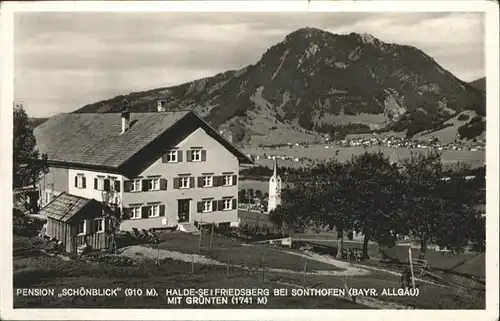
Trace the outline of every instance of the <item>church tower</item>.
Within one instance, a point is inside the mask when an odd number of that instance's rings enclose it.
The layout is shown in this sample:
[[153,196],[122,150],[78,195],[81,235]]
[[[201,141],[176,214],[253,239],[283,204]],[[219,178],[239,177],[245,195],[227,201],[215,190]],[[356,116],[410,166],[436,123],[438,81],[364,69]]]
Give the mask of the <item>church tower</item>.
[[277,160],[275,159],[274,167],[273,170],[273,174],[270,179],[269,182],[269,191],[268,208],[268,212],[270,212],[276,208],[277,206],[281,204],[281,194],[282,182],[280,177],[277,173]]

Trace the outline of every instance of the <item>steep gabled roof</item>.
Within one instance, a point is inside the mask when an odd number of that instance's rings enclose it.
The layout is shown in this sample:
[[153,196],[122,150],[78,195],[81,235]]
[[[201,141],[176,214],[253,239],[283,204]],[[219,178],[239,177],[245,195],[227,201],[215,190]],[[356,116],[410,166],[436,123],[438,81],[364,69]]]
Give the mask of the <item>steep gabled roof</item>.
[[93,203],[97,207],[101,206],[97,201],[93,199],[89,199],[77,196],[63,192],[55,198],[40,211],[40,214],[52,219],[67,222],[72,218],[78,214],[87,206]]
[[181,111],[177,112],[130,113],[130,127],[125,133],[121,133],[121,113],[92,113],[60,114],[48,120],[36,128],[34,132],[40,152],[48,154],[49,161],[53,164],[64,164],[94,167],[99,167],[117,170],[132,158],[146,158],[144,162],[149,162],[151,157],[160,157],[150,152],[142,154],[151,144],[169,133],[170,128],[176,127],[175,136],[171,140],[176,138],[181,129],[191,130],[196,127],[202,127],[213,137],[217,140],[244,163],[252,163],[252,161],[197,115],[189,111]]

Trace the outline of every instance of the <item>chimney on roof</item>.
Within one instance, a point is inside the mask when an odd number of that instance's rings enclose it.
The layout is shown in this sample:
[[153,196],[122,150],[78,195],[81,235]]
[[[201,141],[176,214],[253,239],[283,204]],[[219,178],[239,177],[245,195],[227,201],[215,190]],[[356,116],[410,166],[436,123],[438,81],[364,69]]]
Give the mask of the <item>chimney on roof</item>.
[[165,112],[166,110],[166,101],[164,100],[157,100],[157,111],[160,112]]
[[129,104],[127,100],[125,99],[123,102],[123,104],[121,110],[121,123],[122,133],[129,129],[130,123],[130,117]]

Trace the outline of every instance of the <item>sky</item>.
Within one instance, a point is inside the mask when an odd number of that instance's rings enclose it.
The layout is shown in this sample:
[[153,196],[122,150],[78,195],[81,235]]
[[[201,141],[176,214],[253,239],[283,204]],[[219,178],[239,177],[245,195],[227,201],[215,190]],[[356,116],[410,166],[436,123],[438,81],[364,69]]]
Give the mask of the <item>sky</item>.
[[283,40],[287,34],[304,27],[314,27],[335,33],[368,33],[385,42],[416,46],[434,58],[440,65],[464,81],[470,81],[485,76],[485,32],[483,13],[366,13],[361,12],[281,13],[174,13],[170,12],[140,13],[120,13],[76,12],[68,13],[46,12],[16,12],[14,18],[14,94],[16,102],[22,102],[29,117],[49,117],[62,112],[71,112],[85,105],[123,94],[179,84],[256,63],[269,47]]

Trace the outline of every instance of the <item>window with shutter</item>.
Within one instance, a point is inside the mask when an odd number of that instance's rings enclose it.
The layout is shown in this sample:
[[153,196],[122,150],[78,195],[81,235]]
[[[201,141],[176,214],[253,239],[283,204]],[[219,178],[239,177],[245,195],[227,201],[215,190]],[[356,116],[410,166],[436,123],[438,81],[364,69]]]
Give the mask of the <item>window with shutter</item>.
[[114,182],[114,189],[116,192],[120,192],[120,181],[116,180]]
[[140,219],[142,216],[142,211],[140,206],[135,206],[130,208],[130,215],[129,217],[133,219]]
[[190,177],[189,180],[189,186],[190,188],[194,188],[195,186],[195,179],[194,177]]
[[197,211],[198,213],[202,213],[203,211],[203,202],[197,202]]
[[158,178],[152,178],[148,180],[149,191],[150,190],[160,190],[160,179]]
[[85,190],[86,186],[86,177],[82,177],[82,188],[84,188]]
[[74,187],[78,187],[78,176],[75,176],[74,181]]
[[174,179],[173,184],[173,188],[175,189],[179,189],[180,185],[180,179],[181,178],[177,177],[175,178]]
[[202,150],[201,153],[201,161],[206,161],[206,150]]
[[159,208],[159,216],[165,216],[165,205],[160,205]]
[[187,152],[186,150],[186,160],[187,162],[191,162],[192,160],[192,151],[188,150]]
[[140,179],[133,179],[135,180],[131,181],[130,191],[133,192],[137,192],[142,191],[142,180]]
[[237,209],[237,199],[235,198],[233,199],[232,200],[232,204],[231,209]]
[[206,201],[202,201],[203,209],[202,211],[205,212],[212,212],[213,210],[213,201],[211,200],[204,200]]
[[192,150],[191,153],[191,158],[193,162],[196,162],[201,161],[201,150],[195,149],[197,150]]
[[98,188],[98,182],[97,178],[94,178],[94,189],[97,190]]
[[169,150],[171,151],[167,151],[163,156],[163,158],[162,158],[164,163],[174,163],[178,162],[178,151],[176,150]]
[[133,184],[132,186],[132,181],[130,181],[126,180],[128,181],[124,181],[124,192],[131,192],[133,187],[132,188]]
[[230,199],[224,199],[223,201],[222,199],[223,206],[222,210],[231,210],[232,204],[232,200]]
[[212,203],[212,209],[213,211],[217,211],[218,209],[218,202],[215,200],[213,200]]
[[176,151],[178,152],[177,158],[178,156],[178,162],[182,162],[183,160],[183,154],[181,150]]
[[237,175],[233,175],[232,180],[232,184],[233,186],[237,185]]

